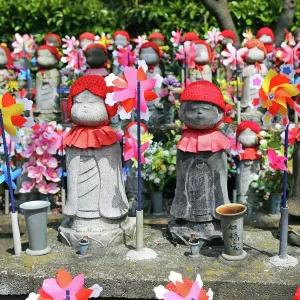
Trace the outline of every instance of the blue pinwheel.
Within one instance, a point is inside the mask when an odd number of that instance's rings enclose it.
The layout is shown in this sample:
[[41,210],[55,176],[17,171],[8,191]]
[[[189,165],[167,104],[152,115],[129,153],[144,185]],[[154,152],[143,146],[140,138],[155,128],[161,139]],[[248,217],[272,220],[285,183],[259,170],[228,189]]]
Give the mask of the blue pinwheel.
[[19,79],[22,80],[27,80],[32,79],[30,72],[30,69],[26,69],[25,71],[25,69],[21,69],[20,72]]
[[37,61],[36,57],[33,57],[31,60],[32,65],[35,67],[37,66]]
[[[17,188],[16,184],[14,182],[21,173],[22,171],[22,169],[17,169],[13,171],[10,170],[11,176],[11,180],[12,188],[15,189]],[[3,183],[4,181],[9,185],[7,173],[7,169],[4,163],[3,165],[2,163],[1,168],[1,169],[3,173],[0,177],[0,183]]]
[[61,168],[60,170],[59,173],[59,178],[66,177],[67,177],[67,172],[63,172]]

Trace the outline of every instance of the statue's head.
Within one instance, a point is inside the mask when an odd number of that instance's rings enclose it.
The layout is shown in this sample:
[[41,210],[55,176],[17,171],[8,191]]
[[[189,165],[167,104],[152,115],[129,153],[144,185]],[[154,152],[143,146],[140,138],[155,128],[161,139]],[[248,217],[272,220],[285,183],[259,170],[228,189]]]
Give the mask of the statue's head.
[[221,45],[225,48],[229,43],[234,44],[236,42],[236,38],[234,32],[231,30],[228,29],[223,31],[222,30],[221,35],[222,39],[220,43],[221,43]]
[[180,98],[181,104],[179,115],[181,120],[188,128],[198,130],[207,130],[212,129],[219,125],[224,118],[225,110],[225,103],[222,94],[220,90],[217,86],[210,82],[205,80],[201,80],[193,83],[187,86],[187,87],[183,92]]
[[259,29],[257,33],[256,38],[263,42],[265,44],[269,44],[273,42],[274,40],[274,34],[272,30],[268,27],[264,27],[260,29]]
[[46,34],[44,38],[44,41],[46,45],[50,45],[56,47],[56,48],[60,48],[62,46],[62,42],[60,37],[56,34],[52,33],[48,33],[50,34]]
[[105,100],[108,90],[104,79],[102,76],[92,75],[87,75],[79,78],[75,81],[71,87],[70,92],[68,99],[68,109],[69,115],[74,123],[78,125],[87,126],[98,126],[108,124],[110,119],[117,113],[118,105],[110,106],[105,104]]
[[160,47],[160,46],[164,46],[165,42],[165,39],[163,35],[159,32],[154,32],[150,34],[148,38],[149,41],[155,43]]
[[[138,135],[138,123],[136,122],[130,122],[126,127],[124,133],[125,137],[128,138],[133,137],[131,138],[137,139]],[[141,122],[140,130],[141,134],[145,134],[148,130],[146,125],[142,123]]]
[[130,38],[129,33],[123,30],[118,30],[120,31],[116,31],[113,35],[114,43],[116,46],[116,47],[120,47],[122,48],[128,46],[130,42]]
[[159,64],[160,59],[161,55],[161,52],[157,44],[153,42],[147,42],[143,44],[140,49],[140,53],[139,57],[141,60],[145,60],[146,64],[149,65],[155,65]]
[[54,68],[56,64],[57,64],[61,57],[60,54],[57,49],[53,46],[47,45],[42,45],[44,46],[40,46],[37,50],[37,62],[41,67],[45,69],[49,69]]
[[84,51],[87,63],[91,68],[97,68],[104,67],[108,60],[108,56],[107,49],[103,46],[102,45],[93,43],[93,44],[88,45]]
[[0,45],[0,69],[3,69],[7,67],[13,66],[13,60],[11,54],[9,50],[6,46]]
[[194,42],[194,46],[196,50],[197,54],[195,61],[196,64],[204,65],[210,62],[211,58],[211,50],[210,46],[204,41],[202,40],[198,40]]
[[247,54],[245,55],[245,59],[248,63],[252,64],[257,62],[261,62],[265,59],[267,52],[263,42],[261,40],[255,39],[250,39],[246,42],[245,47],[249,49],[248,50]]
[[95,35],[92,33],[89,32],[86,32],[82,33],[79,37],[80,47],[83,49],[81,50],[85,50],[87,46],[94,43],[95,39]]
[[236,134],[237,138],[237,141],[241,143],[244,148],[254,147],[258,145],[259,139],[260,126],[255,122],[251,121],[243,121],[238,125]]

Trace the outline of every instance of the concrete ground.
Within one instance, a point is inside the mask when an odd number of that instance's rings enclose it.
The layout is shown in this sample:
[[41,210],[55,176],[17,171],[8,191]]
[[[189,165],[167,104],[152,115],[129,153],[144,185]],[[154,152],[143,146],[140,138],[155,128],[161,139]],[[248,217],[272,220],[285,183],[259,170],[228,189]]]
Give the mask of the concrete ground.
[[[17,295],[25,295],[37,290],[41,287],[43,279],[53,277],[59,268],[63,268],[67,270],[74,276],[80,273],[85,273],[87,288],[96,282],[105,289],[101,296],[117,300],[118,298],[135,299],[154,299],[155,295],[152,289],[160,284],[167,284],[170,271],[180,272],[185,278],[196,279],[197,272],[201,274],[205,288],[212,288],[215,294],[214,300],[291,300],[296,289],[300,282],[300,266],[279,269],[268,264],[269,258],[277,254],[279,247],[276,231],[255,229],[246,229],[244,235],[244,248],[249,256],[242,262],[229,262],[220,257],[222,246],[208,247],[201,248],[199,258],[191,258],[187,256],[189,249],[184,246],[173,246],[166,236],[166,226],[146,226],[144,232],[145,246],[154,249],[158,255],[158,259],[152,261],[134,262],[125,260],[126,252],[134,247],[135,241],[127,245],[121,245],[111,249],[103,249],[96,252],[91,252],[88,257],[80,257],[75,250],[58,242],[56,228],[48,228],[48,242],[53,251],[47,255],[39,257],[29,257],[24,253],[20,256],[16,257],[12,255],[12,249],[0,249],[0,299],[6,300],[6,295],[16,295],[9,299],[22,300]],[[289,254],[300,259],[300,248],[288,247]],[[24,251],[26,248],[26,235],[23,239]]]

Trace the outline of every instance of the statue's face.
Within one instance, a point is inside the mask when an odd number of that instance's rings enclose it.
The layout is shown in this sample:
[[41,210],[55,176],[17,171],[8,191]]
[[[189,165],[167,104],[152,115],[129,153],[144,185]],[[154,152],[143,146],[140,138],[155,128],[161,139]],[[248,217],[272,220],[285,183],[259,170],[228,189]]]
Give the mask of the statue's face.
[[87,50],[85,55],[86,57],[87,64],[92,68],[98,68],[103,67],[106,62],[107,62],[108,58],[104,50],[100,49],[95,47]]
[[5,67],[8,62],[8,60],[5,52],[4,49],[3,50],[0,46],[0,66],[1,68],[5,68]]
[[241,132],[238,137],[238,142],[240,142],[241,143],[243,147],[253,147],[258,145],[258,138],[256,133],[254,132],[249,128],[246,129],[242,131]]
[[[137,132],[138,128],[137,124],[133,124],[135,125],[131,125],[128,130],[129,134],[135,139],[137,139]],[[141,134],[144,134],[145,133],[145,129],[141,126],[140,128]]]
[[164,41],[158,38],[155,38],[151,39],[151,41],[152,42],[156,43],[159,47],[162,46],[164,46]]
[[51,45],[55,47],[58,48],[60,47],[60,45],[56,38],[52,36],[48,37],[46,38],[48,39],[46,39],[50,46]]
[[119,46],[120,47],[124,47],[128,45],[129,43],[127,39],[124,35],[119,34],[115,37],[114,42],[117,47]]
[[224,38],[220,41],[220,42],[223,47],[226,47],[228,43],[234,44],[233,40],[230,38],[226,37]]
[[218,107],[212,104],[204,102],[194,101],[188,101],[182,103],[180,109],[180,119],[188,128],[200,130],[205,130],[212,129],[220,122],[224,115],[224,112]]
[[38,51],[37,61],[40,66],[46,68],[51,68],[55,66],[58,61],[57,60],[55,56],[49,50],[45,49]]
[[156,51],[153,48],[149,47],[147,48],[142,48],[140,54],[140,60],[145,60],[146,64],[151,65],[157,65],[159,62],[160,58]]
[[200,64],[205,64],[209,62],[209,55],[206,46],[202,44],[198,44],[194,45],[196,49],[197,55],[195,59],[195,63]]
[[248,63],[252,63],[261,62],[264,60],[265,56],[264,51],[261,50],[257,47],[252,47],[254,48],[249,49],[248,53],[246,54],[245,59]]
[[80,42],[80,48],[81,46],[82,50],[85,50],[87,46],[93,43],[93,41],[88,39],[82,39]]
[[86,126],[99,126],[104,124],[108,119],[108,115],[105,104],[104,99],[93,94],[87,90],[86,90],[81,93],[73,97],[73,105],[71,111],[71,115],[72,121],[76,124]]
[[260,40],[265,44],[272,43],[272,38],[268,35],[264,34],[258,39]]

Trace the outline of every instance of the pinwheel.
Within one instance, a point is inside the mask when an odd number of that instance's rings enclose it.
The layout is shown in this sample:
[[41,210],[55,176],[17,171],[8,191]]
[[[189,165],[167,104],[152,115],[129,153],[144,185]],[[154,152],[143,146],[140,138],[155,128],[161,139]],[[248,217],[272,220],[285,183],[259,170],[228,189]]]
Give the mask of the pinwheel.
[[290,83],[290,79],[285,76],[278,74],[273,70],[269,70],[265,78],[259,91],[259,98],[254,98],[250,104],[254,108],[262,107],[267,109],[267,110],[263,117],[263,122],[265,126],[271,125],[273,117],[279,113],[282,119],[282,124],[285,129],[289,122],[288,115],[288,106],[293,109],[300,113],[300,108],[291,97],[299,95],[299,90],[294,86]]
[[136,59],[134,51],[131,51],[130,46],[127,46],[129,47],[119,49],[115,51],[115,54],[117,58],[117,63],[122,65],[124,67],[129,66],[133,66],[134,62],[135,64]]
[[213,28],[210,32],[209,30],[206,36],[205,34],[206,42],[206,43],[210,44],[212,48],[215,48],[220,40],[222,40],[222,36],[220,31],[217,28],[213,27]]
[[300,90],[300,77],[296,78],[295,80],[295,78],[291,78],[291,83],[295,86]]
[[[17,188],[16,184],[14,182],[22,172],[22,169],[17,169],[13,171],[10,170],[11,180],[12,188],[15,189]],[[8,178],[7,169],[5,165],[6,164],[1,164],[1,169],[3,173],[4,174],[0,175],[0,184],[3,184],[1,183],[6,182],[8,186],[10,184]]]
[[22,69],[20,70],[19,79],[21,80],[25,80],[32,79],[30,72],[30,69]]
[[86,60],[81,49],[74,49],[70,51],[66,50],[63,50],[63,51],[66,56],[62,57],[61,60],[63,63],[67,63],[66,69],[73,69],[75,73],[76,74],[80,74],[81,71],[85,71],[86,67],[85,62],[86,64]]
[[[129,149],[126,151],[124,151],[124,160],[126,161],[133,158],[134,159],[137,161],[138,159],[138,152],[137,141],[133,138],[127,138],[126,141],[126,143]],[[146,160],[143,154],[149,146],[149,142],[147,142],[141,145],[141,163],[146,163]]]
[[293,65],[291,64],[282,64],[280,67],[280,74],[281,74],[291,79],[295,77],[296,72]]
[[145,35],[141,35],[143,36],[139,36],[136,38],[132,39],[132,41],[133,41],[138,45],[135,47],[139,49],[144,43],[148,42],[148,41]]
[[230,68],[234,70],[237,68],[237,65],[243,66],[244,62],[244,56],[247,54],[248,50],[247,48],[241,48],[238,50],[230,43],[228,44],[227,45],[227,51],[222,51],[221,54],[226,59],[223,59],[223,64],[226,66],[230,65]]
[[174,32],[176,31],[172,31],[172,36],[170,40],[172,43],[174,47],[178,47],[181,44],[182,40],[182,28],[181,30]]
[[277,155],[276,151],[272,149],[268,149],[267,151],[267,155],[269,162],[270,167],[274,170],[274,171],[279,170],[287,171],[287,166],[286,168],[285,162],[289,159],[286,157]]
[[171,271],[169,278],[172,282],[165,287],[161,285],[153,289],[158,299],[171,300],[188,300],[192,299],[199,300],[213,300],[213,293],[210,288],[207,293],[203,287],[203,283],[199,274],[197,276],[195,282],[187,279],[182,278],[181,274],[177,273]]
[[286,29],[285,30],[285,34],[286,32],[285,38],[285,42],[291,46],[295,46],[296,44],[293,34]]
[[244,44],[250,39],[254,38],[253,34],[251,30],[251,29],[249,30],[245,30],[245,32],[243,32],[243,38],[244,36],[243,44]]
[[12,44],[12,46],[14,49],[13,53],[13,57],[16,59],[24,58],[25,56],[29,59],[31,59],[33,55],[36,48],[36,44],[34,40],[32,35],[30,35],[30,36],[26,34],[22,36],[20,34],[16,33],[15,36],[15,40]]
[[117,77],[112,73],[107,77],[105,79],[107,86],[114,86],[114,92],[108,93],[106,98],[105,103],[111,106],[119,102],[121,106],[118,112],[122,120],[123,119],[129,119],[131,115],[132,110],[137,108],[137,83],[140,82],[140,106],[141,118],[148,120],[150,116],[150,113],[147,106],[147,102],[155,100],[158,97],[157,94],[152,91],[155,87],[159,87],[163,80],[161,76],[157,74],[154,78],[147,78],[146,72],[148,68],[144,61],[139,61],[139,66],[137,70],[133,67],[125,67],[124,72],[124,77]]
[[175,61],[176,60],[181,60],[183,63],[183,65],[188,67],[189,68],[195,68],[195,61],[194,61],[197,55],[196,49],[193,44],[189,41],[186,41],[182,47],[182,44],[179,48],[179,53],[176,53]]
[[64,37],[66,38],[62,38],[62,40],[64,43],[62,46],[62,48],[66,48],[67,51],[71,51],[79,46],[79,41],[73,36],[71,37],[67,35],[67,36]]
[[296,46],[292,47],[290,46],[285,42],[284,41],[281,45],[282,49],[277,52],[278,56],[283,60],[281,61],[285,62],[286,64],[290,64],[294,65],[298,63],[299,61],[298,53],[297,52],[300,47],[300,41]]
[[112,39],[110,34],[105,34],[103,31],[100,36],[95,36],[95,42],[101,45],[110,50],[112,49],[113,39]]

